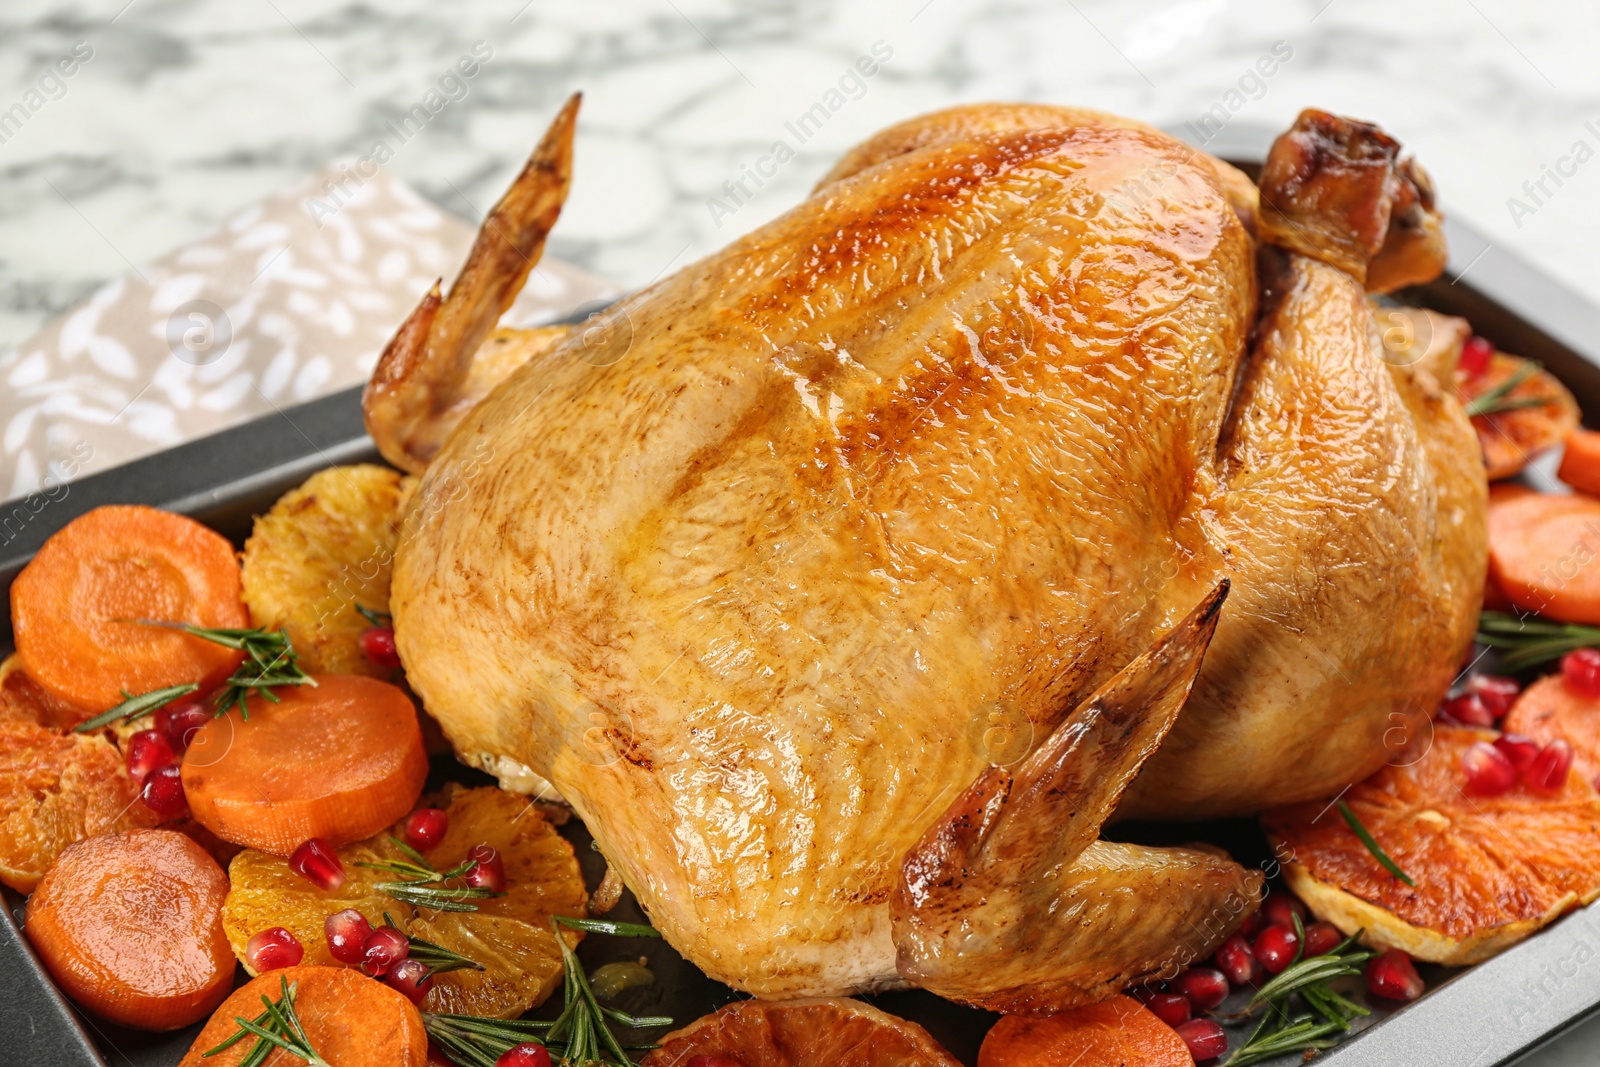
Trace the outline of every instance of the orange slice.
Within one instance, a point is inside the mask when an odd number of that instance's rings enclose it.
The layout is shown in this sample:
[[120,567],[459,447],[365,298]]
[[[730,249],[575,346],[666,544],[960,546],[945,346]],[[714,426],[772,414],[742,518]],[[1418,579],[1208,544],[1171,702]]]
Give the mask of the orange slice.
[[91,717],[93,713],[54,697],[32,680],[21,667],[20,657],[14,654],[0,662],[0,722],[23,722],[66,730]]
[[1378,845],[1417,883],[1413,889],[1391,875],[1376,860],[1332,805],[1321,801],[1281,808],[1263,815],[1263,824],[1279,855],[1293,857],[1283,865],[1289,886],[1319,918],[1333,923],[1348,935],[1364,927],[1364,942],[1381,949],[1401,948],[1417,959],[1452,965],[1476,963],[1523,939],[1566,912],[1600,896],[1600,798],[1586,779],[1574,772],[1560,791],[1548,796],[1517,787],[1496,797],[1470,796],[1463,792],[1462,755],[1471,744],[1496,737],[1489,731],[1436,725],[1429,744],[1419,738],[1420,755],[1404,766],[1387,766],[1342,796]]
[[1558,673],[1538,680],[1520,694],[1502,724],[1505,732],[1526,735],[1544,744],[1561,737],[1572,745],[1574,753],[1573,768],[1582,778],[1594,784],[1600,774],[1600,699],[1585,696],[1573,690]]
[[[1506,394],[1507,399],[1515,401],[1540,399],[1542,404],[1475,416],[1471,420],[1479,438],[1489,479],[1494,480],[1510,477],[1521,471],[1536,454],[1563,442],[1579,423],[1579,408],[1570,391],[1554,376],[1540,369],[1536,369]],[[1529,361],[1496,350],[1483,374],[1461,380],[1457,390],[1463,403],[1468,403],[1496,388],[1529,366]]]
[[643,1060],[640,1067],[678,1067],[701,1055],[728,1057],[744,1067],[959,1067],[959,1063],[922,1028],[856,1000],[826,998],[775,1002],[756,1000],[736,1001],[666,1036],[659,1047]]
[[139,790],[126,771],[121,753],[102,736],[65,734],[25,722],[0,722],[0,882],[17,891],[30,893],[61,851],[74,842],[102,833],[154,826],[161,820],[139,800]]
[[358,637],[370,624],[356,606],[387,614],[392,559],[400,535],[405,501],[415,481],[388,468],[369,464],[335,467],[321,471],[277,501],[268,513],[257,518],[243,554],[243,594],[254,625],[270,629],[285,628],[308,673],[359,673],[388,680],[394,671],[369,662],[361,653]]
[[[490,787],[454,790],[448,798],[449,828],[443,840],[425,856],[442,871],[463,861],[474,844],[487,843],[500,853],[508,885],[503,897],[475,900],[476,912],[438,912],[406,905],[376,888],[377,883],[400,879],[395,873],[356,866],[360,863],[405,859],[385,834],[337,849],[348,879],[337,891],[325,892],[291,870],[283,858],[252,850],[240,853],[230,864],[231,888],[224,911],[224,927],[236,955],[243,963],[245,944],[254,933],[279,925],[293,932],[305,949],[304,963],[338,965],[327,949],[323,925],[327,916],[347,908],[359,910],[376,928],[387,911],[403,930],[469,957],[485,966],[485,971],[461,970],[439,974],[423,1005],[429,1011],[512,1018],[545,1001],[562,977],[561,953],[549,925],[550,915],[585,916],[586,890],[572,849],[538,808],[522,797]],[[579,939],[575,931],[567,935],[572,945]]]
[[1194,1061],[1183,1039],[1136,999],[1116,995],[1108,1000],[1044,1018],[1005,1016],[987,1034],[979,1052],[977,1067],[1059,1067],[1070,1063],[1074,1067],[1121,1067],[1138,1063],[1141,1067],[1191,1067]]

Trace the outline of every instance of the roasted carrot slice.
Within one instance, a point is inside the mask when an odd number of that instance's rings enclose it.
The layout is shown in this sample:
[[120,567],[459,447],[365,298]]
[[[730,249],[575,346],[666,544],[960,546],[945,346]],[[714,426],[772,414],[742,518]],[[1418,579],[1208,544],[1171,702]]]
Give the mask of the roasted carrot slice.
[[[280,1004],[284,982],[293,987],[293,1007],[309,1044],[322,1061],[335,1067],[423,1067],[428,1061],[428,1043],[420,1013],[401,993],[354,970],[321,966],[297,966],[270,971],[242,986],[223,1002],[199,1034],[178,1067],[237,1067],[251,1052],[256,1040],[250,1035],[210,1057],[203,1055],[240,1033],[237,1017],[255,1021],[264,1011],[262,996]],[[266,1062],[273,1067],[287,1067],[304,1061],[275,1050]]]
[[351,675],[316,675],[314,685],[278,688],[279,704],[251,697],[246,721],[237,707],[198,730],[183,760],[182,778],[192,816],[223,840],[285,856],[309,838],[318,837],[337,845],[370,836],[409,812],[419,796],[429,767],[417,715],[411,700],[398,688],[366,677]]
[[1141,1067],[1192,1067],[1193,1060],[1186,1045],[1174,1030],[1136,1000],[1121,995],[1105,1001],[1043,1018],[1005,1016],[988,1032],[978,1054],[978,1067],[1108,1067],[1137,1064]]
[[1545,744],[1558,738],[1565,739],[1574,749],[1573,767],[1584,780],[1595,784],[1600,776],[1600,699],[1579,693],[1565,681],[1561,673],[1539,679],[1520,694],[1502,724],[1504,732],[1525,735]]
[[1508,500],[1489,509],[1490,576],[1514,605],[1564,622],[1600,623],[1600,501],[1580,495],[1563,496],[1535,494]]
[[147,507],[122,505],[97,508],[76,519],[50,538],[17,578],[11,589],[12,617],[18,652],[27,675],[58,699],[98,713],[121,702],[124,690],[135,694],[186,683],[215,684],[229,675],[242,659],[241,653],[180,632],[132,624],[132,618],[187,623],[205,627],[247,627],[237,561],[232,546],[222,537],[189,518]]
[[61,988],[79,1005],[111,1021],[145,1030],[168,1030],[186,1026],[208,1015],[227,995],[234,973],[234,958],[223,929],[222,909],[229,885],[219,865],[192,839],[174,831],[143,829],[88,838],[66,849],[27,901],[25,932]]
[[[1525,484],[1514,482],[1500,482],[1489,485],[1489,509],[1491,513],[1497,505],[1529,495],[1537,495],[1537,491]],[[1484,610],[1511,612],[1516,606],[1500,587],[1492,571],[1486,575],[1482,604]]]
[[31,892],[62,850],[79,840],[102,833],[157,825],[159,818],[139,800],[139,786],[128,776],[121,753],[102,736],[74,735],[26,722],[0,722],[0,883],[20,892]]
[[1562,442],[1578,426],[1579,410],[1574,397],[1559,380],[1530,361],[1497,351],[1482,374],[1462,379],[1458,390],[1480,440],[1488,477],[1491,481],[1512,476],[1521,471],[1535,455]]
[[1567,438],[1563,458],[1557,473],[1560,480],[1579,492],[1600,497],[1600,433],[1579,428]]

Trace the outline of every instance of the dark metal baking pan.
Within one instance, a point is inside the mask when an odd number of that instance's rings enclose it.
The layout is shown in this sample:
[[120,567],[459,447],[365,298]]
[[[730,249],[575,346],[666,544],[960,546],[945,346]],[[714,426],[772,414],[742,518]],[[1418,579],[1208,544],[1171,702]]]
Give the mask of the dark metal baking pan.
[[[1457,972],[1428,969],[1429,993],[1398,1010],[1376,1012],[1358,1033],[1317,1060],[1333,1067],[1495,1067],[1515,1061],[1600,1009],[1600,904],[1581,910],[1483,965]],[[0,544],[0,593],[48,536],[79,514],[106,503],[144,503],[190,514],[238,542],[248,534],[252,518],[315,470],[334,464],[377,460],[361,424],[358,390],[351,389],[81,480],[7,528]],[[1585,411],[1600,412],[1600,309],[1467,226],[1450,220],[1451,267],[1442,279],[1405,295],[1407,301],[1466,317],[1500,347],[1538,359],[1570,386]],[[169,1067],[180,1059],[198,1028],[158,1036],[116,1029],[82,1015],[56,991],[18,930],[21,900],[5,893],[7,922],[0,922],[0,1063],[52,1067]],[[702,975],[664,944],[591,936],[579,951],[586,965],[646,955],[659,980],[651,1003],[636,1005],[687,1022],[738,995]],[[921,1023],[954,1054],[970,1065],[994,1016],[956,1006],[918,990],[869,998],[886,1010]],[[1252,820],[1190,826],[1120,825],[1115,834],[1154,842],[1202,837],[1224,843],[1244,862],[1264,860],[1268,853]],[[1260,159],[1272,134],[1260,128],[1229,128],[1205,148],[1232,160]],[[575,820],[562,830],[573,840],[592,886],[603,866]],[[0,613],[0,650],[10,645],[8,596]],[[643,920],[631,898],[626,897],[617,917]],[[475,772],[452,765],[435,771],[474,781]],[[15,502],[0,509],[0,519],[15,512]],[[1285,1065],[1302,1062],[1295,1054],[1280,1061]]]

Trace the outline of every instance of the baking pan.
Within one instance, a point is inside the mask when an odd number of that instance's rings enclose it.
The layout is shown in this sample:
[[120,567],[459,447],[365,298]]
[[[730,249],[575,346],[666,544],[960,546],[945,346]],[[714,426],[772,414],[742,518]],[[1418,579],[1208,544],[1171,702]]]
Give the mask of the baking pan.
[[[7,591],[16,574],[50,534],[92,507],[110,503],[144,503],[189,514],[241,543],[254,516],[318,468],[378,458],[359,416],[359,389],[350,389],[72,483],[35,510],[13,502],[0,508],[0,591]],[[1600,1009],[1600,908],[1599,904],[1576,912],[1487,963],[1461,971],[1423,968],[1430,990],[1418,1002],[1393,1010],[1377,1009],[1344,1043],[1318,1058],[1331,1067],[1391,1067],[1395,1064],[1482,1067],[1510,1064]],[[1539,360],[1570,387],[1585,411],[1600,413],[1600,309],[1471,228],[1448,220],[1452,264],[1442,279],[1402,295],[1404,301],[1467,317],[1478,331],[1506,350]],[[170,1067],[180,1059],[199,1027],[160,1036],[121,1030],[82,1015],[56,991],[19,931],[22,901],[5,892],[7,922],[0,922],[0,1063],[44,1067]],[[682,1025],[739,995],[707,978],[663,943],[590,935],[578,953],[587,966],[645,955],[659,981],[632,1010],[672,1016]],[[919,990],[869,997],[886,1011],[918,1021],[966,1064],[972,1064],[993,1015],[956,1006]],[[1268,862],[1269,853],[1252,819],[1194,825],[1119,824],[1110,832],[1119,838],[1165,844],[1203,838],[1225,845],[1243,862]],[[1205,148],[1253,171],[1275,131],[1227,127]],[[576,819],[562,830],[573,841],[590,885],[598,883],[604,864]],[[448,761],[435,767],[435,774],[466,782],[487,780]],[[0,650],[10,650],[9,596],[0,608]],[[646,921],[628,895],[614,917]],[[554,1012],[559,995],[541,1011]],[[1299,1064],[1299,1054],[1277,1062]]]

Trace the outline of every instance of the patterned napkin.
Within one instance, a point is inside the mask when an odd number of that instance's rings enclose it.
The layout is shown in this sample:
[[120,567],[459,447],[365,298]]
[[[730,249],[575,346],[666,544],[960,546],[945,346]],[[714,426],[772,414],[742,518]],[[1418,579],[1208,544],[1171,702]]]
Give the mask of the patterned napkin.
[[[389,336],[436,278],[452,279],[470,246],[475,227],[433,206],[383,171],[351,191],[346,168],[335,164],[263,203],[246,209],[211,234],[105,286],[22,344],[0,364],[0,500],[20,497],[365,381]],[[504,321],[513,325],[545,321],[618,294],[614,286],[567,264],[545,258]],[[337,200],[326,192],[344,179]]]

